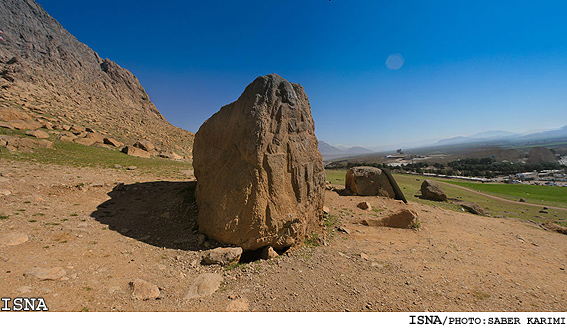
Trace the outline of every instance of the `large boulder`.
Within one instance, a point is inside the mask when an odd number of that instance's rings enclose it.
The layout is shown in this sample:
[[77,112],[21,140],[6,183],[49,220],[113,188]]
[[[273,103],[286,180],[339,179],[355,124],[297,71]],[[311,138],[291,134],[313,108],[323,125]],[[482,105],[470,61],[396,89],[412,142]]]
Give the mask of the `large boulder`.
[[197,181],[196,197],[199,210],[198,223],[201,232],[218,241],[239,246],[246,250],[253,250],[268,246],[279,249],[291,246],[302,241],[307,234],[320,230],[325,182],[325,173],[314,130],[309,101],[302,86],[288,81],[273,73],[256,79],[248,86],[237,101],[223,107],[201,126],[195,137],[193,153],[193,164]]
[[345,187],[349,190],[358,195],[365,196],[380,196],[392,198],[396,196],[393,188],[385,173],[380,169],[373,167],[360,166],[362,167],[353,167],[347,171],[345,182]]
[[433,180],[424,180],[421,186],[421,197],[425,199],[437,201],[447,201],[447,196],[439,183]]

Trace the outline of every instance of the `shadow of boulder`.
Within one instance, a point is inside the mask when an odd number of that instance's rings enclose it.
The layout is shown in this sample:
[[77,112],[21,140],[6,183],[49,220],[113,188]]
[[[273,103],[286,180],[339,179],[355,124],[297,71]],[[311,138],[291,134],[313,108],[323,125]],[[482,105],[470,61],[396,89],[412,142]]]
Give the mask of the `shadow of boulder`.
[[198,233],[197,218],[198,211],[194,194],[196,185],[196,181],[178,182],[159,181],[155,182],[139,183],[127,185],[122,184],[118,185],[108,194],[111,198],[98,206],[91,216],[101,223],[108,225],[110,229],[118,232],[125,236],[159,247],[194,251],[205,249],[203,245],[203,236]]

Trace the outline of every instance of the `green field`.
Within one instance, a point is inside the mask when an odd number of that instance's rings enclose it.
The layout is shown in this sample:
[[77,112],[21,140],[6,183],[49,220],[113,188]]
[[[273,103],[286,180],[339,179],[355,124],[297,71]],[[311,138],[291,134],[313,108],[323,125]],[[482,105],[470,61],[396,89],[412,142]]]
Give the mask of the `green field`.
[[[490,198],[473,191],[469,191],[447,185],[442,185],[448,197],[466,201],[471,201],[483,206],[489,215],[496,217],[507,217],[540,222],[550,219],[562,225],[567,226],[567,210],[548,209],[547,213],[539,213],[544,205],[557,206],[567,208],[567,188],[540,186],[493,184],[472,183],[443,179],[439,181],[449,182],[471,188],[468,184],[472,185],[472,190],[482,190],[478,186],[493,188],[488,186],[500,187],[497,193],[491,191],[490,193],[507,199],[516,200],[523,197],[529,202],[543,205],[542,207],[511,203]],[[430,201],[417,197],[421,184],[425,178],[421,176],[398,174],[394,174],[394,177],[408,201],[420,203],[456,211],[462,211],[461,207],[450,203]],[[346,170],[326,170],[327,180],[338,187],[344,187],[344,181]],[[525,196],[518,196],[523,192],[538,196],[540,202],[532,201]]]
[[524,198],[527,202],[532,203],[550,206],[567,207],[567,188],[565,187],[544,186],[516,184],[480,183],[464,181],[460,181],[452,179],[441,180],[441,181],[465,187],[504,198],[517,201],[521,198]]

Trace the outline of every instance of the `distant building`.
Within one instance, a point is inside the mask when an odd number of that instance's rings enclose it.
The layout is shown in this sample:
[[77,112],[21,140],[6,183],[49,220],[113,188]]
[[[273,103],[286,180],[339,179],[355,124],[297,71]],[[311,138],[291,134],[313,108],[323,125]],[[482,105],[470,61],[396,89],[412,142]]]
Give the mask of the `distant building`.
[[520,181],[535,181],[539,180],[539,173],[536,171],[532,171],[534,172],[530,172],[518,173],[517,175],[517,179]]

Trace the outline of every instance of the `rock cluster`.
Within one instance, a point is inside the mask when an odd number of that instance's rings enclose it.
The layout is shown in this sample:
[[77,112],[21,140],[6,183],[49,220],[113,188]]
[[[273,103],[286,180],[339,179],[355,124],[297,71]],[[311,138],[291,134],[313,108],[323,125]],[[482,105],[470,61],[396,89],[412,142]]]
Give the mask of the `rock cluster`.
[[248,86],[237,101],[223,107],[203,124],[195,136],[193,165],[198,182],[196,192],[199,215],[198,219],[200,232],[223,243],[238,245],[246,250],[254,250],[266,246],[281,249],[298,243],[309,233],[320,229],[325,185],[325,175],[316,137],[308,98],[302,86],[288,81],[275,74],[259,77]]

